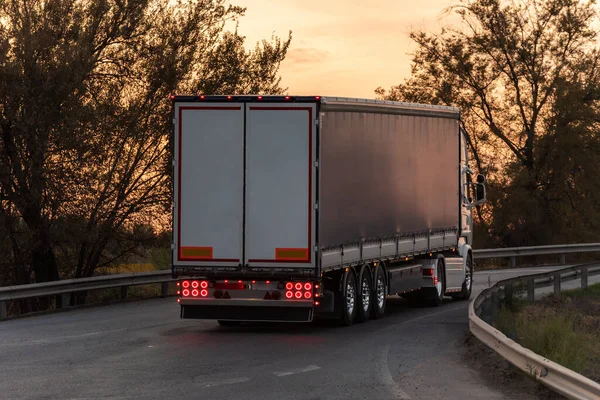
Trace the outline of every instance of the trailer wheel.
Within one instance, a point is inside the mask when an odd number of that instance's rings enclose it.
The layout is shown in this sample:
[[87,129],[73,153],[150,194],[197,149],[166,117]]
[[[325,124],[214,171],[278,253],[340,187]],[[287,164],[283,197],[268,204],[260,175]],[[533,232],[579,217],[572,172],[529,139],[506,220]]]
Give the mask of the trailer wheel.
[[433,287],[428,287],[422,289],[423,300],[426,305],[436,307],[442,305],[446,285],[445,284],[446,279],[445,274],[444,262],[442,258],[437,260],[435,272],[435,276],[437,276],[437,284]]
[[465,280],[463,283],[461,292],[451,296],[455,300],[467,300],[471,297],[473,281],[473,265],[472,256],[470,252],[467,257],[465,268]]
[[357,288],[355,275],[352,269],[348,269],[341,275],[342,285],[340,292],[341,323],[345,326],[349,326],[352,325],[356,317],[357,311]]
[[358,308],[357,313],[357,318],[358,322],[365,322],[369,320],[371,314],[372,304],[372,284],[371,271],[368,265],[364,265],[360,271],[358,282],[358,294],[357,298],[358,300],[357,304]]
[[376,266],[374,275],[374,282],[372,286],[372,308],[371,315],[373,319],[379,319],[384,316],[387,298],[387,286],[385,276],[385,272],[381,265]]

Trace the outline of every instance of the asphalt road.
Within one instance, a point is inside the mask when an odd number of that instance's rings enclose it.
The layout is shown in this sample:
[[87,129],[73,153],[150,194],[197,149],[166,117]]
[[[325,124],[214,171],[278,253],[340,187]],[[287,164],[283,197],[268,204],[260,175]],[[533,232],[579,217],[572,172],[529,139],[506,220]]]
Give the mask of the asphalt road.
[[[303,325],[260,325],[237,328],[222,328],[214,321],[180,320],[178,304],[172,298],[141,301],[0,322],[0,399],[38,398],[43,399],[123,398],[144,399],[326,399],[509,399],[498,387],[491,387],[464,360],[464,339],[468,329],[467,302],[448,301],[439,308],[412,308],[402,299],[390,298],[385,319],[343,328],[326,323]],[[473,297],[488,284],[504,278],[525,274],[523,269],[476,273]],[[534,268],[526,272],[543,272],[554,268]],[[519,399],[535,398],[524,392]]]

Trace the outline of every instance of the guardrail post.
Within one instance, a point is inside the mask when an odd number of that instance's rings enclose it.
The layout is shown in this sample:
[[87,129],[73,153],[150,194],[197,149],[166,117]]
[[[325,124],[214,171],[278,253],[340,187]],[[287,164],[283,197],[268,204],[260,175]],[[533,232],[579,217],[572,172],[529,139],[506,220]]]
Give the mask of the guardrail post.
[[566,253],[561,253],[560,258],[560,264],[562,265],[566,264]]
[[493,291],[495,292],[492,292],[491,301],[491,322],[497,321],[496,320],[498,315],[499,307],[499,294],[497,291]]
[[7,318],[7,313],[6,302],[4,301],[0,301],[0,320],[3,320]]
[[513,303],[513,285],[509,283],[505,285],[504,289],[505,295],[505,304],[507,308],[512,309]]
[[583,289],[587,289],[588,287],[588,267],[582,267],[581,270],[581,288]]
[[127,299],[128,295],[128,286],[121,286],[121,299],[123,300]]
[[528,302],[533,303],[535,300],[535,282],[534,278],[530,278],[527,282],[527,294]]
[[510,257],[509,262],[510,269],[511,268],[516,268],[516,256],[512,256],[514,257]]
[[161,287],[161,297],[166,297],[168,296],[169,282],[162,282]]
[[559,272],[554,274],[554,295],[556,296],[560,296],[561,292],[561,273]]
[[66,308],[70,307],[71,293],[64,293],[60,295],[60,302],[61,303],[57,304],[57,308]]

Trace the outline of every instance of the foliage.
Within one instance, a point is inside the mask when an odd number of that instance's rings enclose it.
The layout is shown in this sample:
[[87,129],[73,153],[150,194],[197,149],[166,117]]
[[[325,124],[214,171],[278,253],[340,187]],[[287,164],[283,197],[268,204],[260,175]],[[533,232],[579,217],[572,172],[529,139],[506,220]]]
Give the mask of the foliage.
[[535,304],[519,307],[517,311],[500,310],[494,325],[504,333],[532,351],[575,371],[584,374],[592,379],[600,380],[600,348],[597,344],[600,337],[600,317],[598,313],[600,309],[600,283],[584,289],[569,290],[562,293],[562,297],[558,298],[551,296]]
[[249,52],[244,49],[244,37],[228,28],[244,15],[244,9],[228,5],[222,0],[164,2],[157,0],[12,0],[0,3],[0,213],[1,233],[8,238],[0,247],[4,262],[0,276],[4,284],[56,280],[62,276],[79,277],[91,276],[97,268],[115,263],[127,255],[143,252],[156,241],[157,235],[170,229],[170,193],[169,134],[172,126],[168,96],[173,92],[214,94],[259,92],[270,94],[284,91],[279,85],[278,69],[292,39],[264,41]]
[[488,176],[488,205],[478,212],[479,230],[486,234],[486,245],[531,245],[596,239],[600,224],[599,203],[592,189],[600,184],[598,152],[598,102],[600,98],[599,53],[597,45],[597,15],[594,2],[573,0],[466,0],[448,10],[457,14],[461,22],[459,26],[445,26],[438,35],[415,30],[410,36],[418,46],[413,58],[412,77],[387,91],[379,87],[375,92],[385,99],[459,106],[462,111],[462,121],[474,156],[473,165]]

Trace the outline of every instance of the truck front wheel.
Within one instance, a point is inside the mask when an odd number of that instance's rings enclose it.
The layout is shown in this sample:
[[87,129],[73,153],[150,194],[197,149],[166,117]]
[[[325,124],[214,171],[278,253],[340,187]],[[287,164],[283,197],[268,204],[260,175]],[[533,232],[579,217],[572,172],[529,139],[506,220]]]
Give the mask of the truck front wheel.
[[465,268],[465,279],[463,283],[461,292],[452,296],[453,300],[467,300],[471,297],[473,280],[473,263],[471,254],[469,253],[467,257]]

